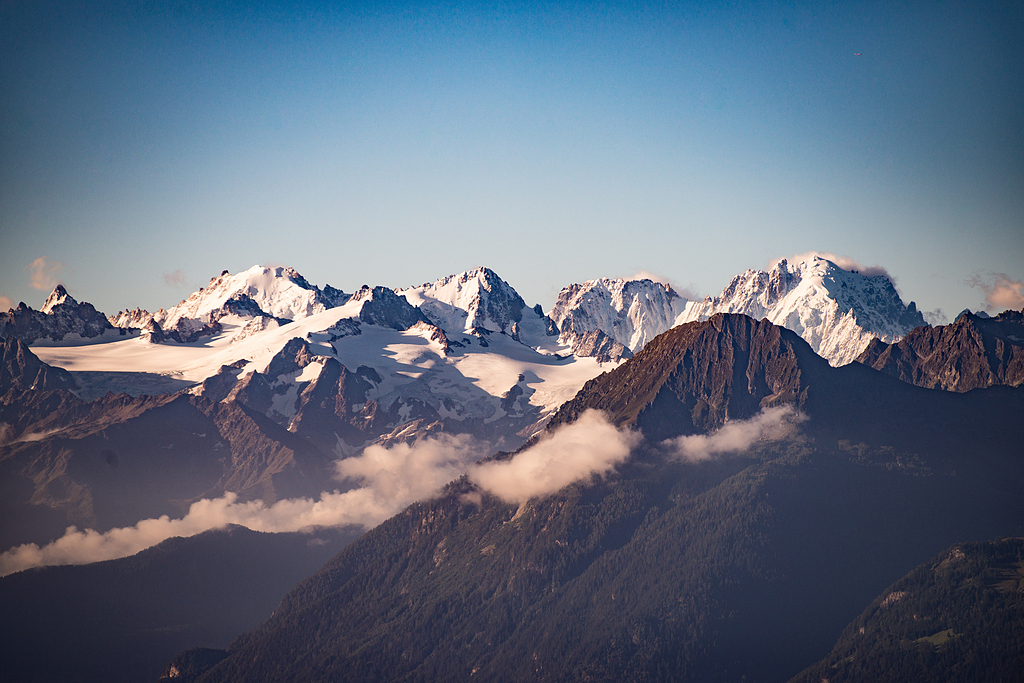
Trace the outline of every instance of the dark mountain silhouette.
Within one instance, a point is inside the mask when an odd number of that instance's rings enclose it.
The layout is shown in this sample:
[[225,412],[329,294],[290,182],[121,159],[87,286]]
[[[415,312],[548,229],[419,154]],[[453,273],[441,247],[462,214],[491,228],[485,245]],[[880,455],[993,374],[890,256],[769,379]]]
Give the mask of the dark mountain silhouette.
[[816,683],[826,679],[833,683],[868,681],[899,683],[929,680],[956,682],[1024,680],[1024,538],[960,544],[935,556],[886,589],[856,620],[846,627],[831,654],[793,679],[793,683]]
[[172,538],[130,557],[87,565],[37,568],[0,578],[0,610],[6,617],[0,624],[0,680],[30,682],[72,681],[106,683],[156,681],[176,652],[202,644],[224,648],[233,636],[268,617],[289,587],[309,575],[357,534],[349,530],[319,530],[315,533],[265,534],[235,526],[186,538]]

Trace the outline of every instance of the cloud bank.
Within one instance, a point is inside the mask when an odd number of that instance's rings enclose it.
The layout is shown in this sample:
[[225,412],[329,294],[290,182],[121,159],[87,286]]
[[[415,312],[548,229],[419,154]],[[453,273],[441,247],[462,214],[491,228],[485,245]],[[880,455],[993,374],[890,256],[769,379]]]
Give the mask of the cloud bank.
[[30,271],[30,276],[31,286],[38,290],[49,291],[56,287],[60,281],[57,276],[60,271],[65,267],[65,264],[58,262],[50,261],[45,257],[39,257],[33,261],[30,265],[24,269]]
[[617,430],[599,411],[588,410],[576,421],[542,437],[538,443],[507,461],[493,461],[474,466],[469,473],[469,479],[483,489],[508,502],[522,503],[532,498],[551,494],[576,481],[604,474],[627,459],[632,448],[639,443],[641,436],[633,432]]
[[230,524],[238,524],[257,531],[272,532],[298,531],[317,526],[340,526],[355,525],[372,528],[413,502],[435,495],[441,487],[461,475],[468,464],[484,456],[487,446],[463,436],[442,435],[425,439],[413,445],[399,444],[390,448],[370,445],[361,456],[337,461],[339,478],[360,482],[360,487],[344,492],[323,492],[318,500],[306,498],[283,500],[269,506],[260,501],[239,502],[236,494],[230,492],[217,499],[204,499],[193,504],[182,519],[172,519],[168,516],[144,520],[132,527],[117,528],[101,533],[91,529],[81,530],[70,526],[61,538],[42,547],[32,544],[17,546],[0,555],[0,576],[39,565],[81,564],[126,557],[174,536],[189,536]]
[[770,441],[780,439],[790,432],[795,424],[803,421],[807,418],[791,406],[787,405],[764,409],[749,420],[730,421],[714,434],[682,436],[662,442],[662,447],[667,449],[673,457],[686,461],[695,462],[711,459],[718,456],[744,451],[760,440]]
[[977,275],[968,280],[969,285],[983,290],[985,294],[985,309],[993,311],[1001,311],[1009,309],[1020,310],[1024,307],[1024,281],[1018,280],[1012,280],[1006,273],[992,273],[988,279]]

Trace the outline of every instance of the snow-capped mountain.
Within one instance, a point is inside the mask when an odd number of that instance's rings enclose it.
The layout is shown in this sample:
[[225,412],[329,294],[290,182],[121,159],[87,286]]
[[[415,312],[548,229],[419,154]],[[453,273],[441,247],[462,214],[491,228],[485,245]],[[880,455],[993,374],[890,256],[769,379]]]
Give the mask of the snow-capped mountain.
[[254,266],[246,271],[233,275],[226,271],[211,279],[207,287],[202,288],[174,307],[154,313],[154,318],[163,328],[174,327],[181,317],[211,323],[210,314],[221,311],[230,300],[250,299],[266,315],[289,320],[293,320],[315,314],[344,303],[348,298],[343,292],[327,285],[323,291],[306,281],[297,271],[288,267],[270,267]]
[[927,325],[913,302],[905,307],[888,276],[868,275],[842,268],[828,260],[817,256],[792,265],[783,259],[768,271],[750,269],[734,277],[720,295],[689,302],[666,285],[646,280],[601,279],[563,288],[551,316],[561,331],[560,340],[571,346],[577,355],[597,355],[594,350],[609,348],[609,341],[635,353],[653,337],[681,323],[704,321],[717,313],[741,313],[756,319],[766,318],[801,335],[817,353],[836,366],[852,362],[874,338],[893,344],[916,327]]
[[530,309],[517,292],[489,268],[481,267],[472,270],[442,278],[435,282],[397,291],[413,305],[419,308],[429,320],[455,339],[463,335],[485,336],[489,332],[498,332],[534,348],[550,345],[550,337],[558,335],[556,330],[538,305]]
[[568,286],[561,290],[550,316],[560,331],[560,342],[570,346],[577,355],[607,355],[613,360],[631,355],[656,336],[673,327],[686,309],[687,300],[676,293],[669,285],[645,279],[602,278]]
[[755,319],[767,318],[770,322],[790,329],[803,337],[817,353],[836,366],[852,362],[875,337],[889,344],[897,341],[916,327],[927,325],[915,304],[904,305],[890,279],[883,275],[867,275],[843,269],[827,259],[816,256],[796,264],[790,264],[784,258],[768,271],[748,270],[732,279],[720,295],[692,303],[678,322],[703,321],[720,312],[745,314]]
[[[145,323],[142,333],[111,344],[42,353],[42,357],[74,371],[89,371],[81,396],[98,396],[113,388],[105,383],[107,373],[124,382],[133,370],[148,382],[153,375],[194,383],[190,392],[217,401],[236,400],[295,431],[303,424],[332,424],[327,441],[317,440],[324,449],[347,452],[397,432],[413,437],[429,427],[496,439],[509,448],[533,434],[556,407],[602,369],[596,358],[572,358],[558,342],[554,325],[537,307],[529,309],[515,290],[490,269],[480,268],[406,290],[364,286],[349,297],[332,288],[317,289],[291,269],[255,267],[237,275],[222,274],[174,308],[157,312],[148,322],[144,311],[123,312],[112,318],[122,323]],[[317,400],[326,411],[324,382],[346,385],[346,401],[332,403],[333,419],[310,418],[309,400]]]

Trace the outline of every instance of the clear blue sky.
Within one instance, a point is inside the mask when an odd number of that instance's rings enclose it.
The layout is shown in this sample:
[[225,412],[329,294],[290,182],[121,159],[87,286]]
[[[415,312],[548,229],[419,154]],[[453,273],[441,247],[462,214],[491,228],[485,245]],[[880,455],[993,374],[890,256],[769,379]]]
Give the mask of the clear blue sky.
[[292,265],[313,282],[352,291],[364,283],[406,287],[479,265],[491,266],[530,302],[549,308],[562,285],[591,278],[651,271],[703,295],[718,293],[732,275],[787,255],[822,249],[889,269],[906,301],[947,314],[985,306],[985,290],[969,283],[1024,280],[1024,3],[1014,2],[666,3],[355,3],[33,2],[0,1],[0,295],[38,307],[55,279],[103,311],[170,306],[225,268],[235,273],[257,263]]

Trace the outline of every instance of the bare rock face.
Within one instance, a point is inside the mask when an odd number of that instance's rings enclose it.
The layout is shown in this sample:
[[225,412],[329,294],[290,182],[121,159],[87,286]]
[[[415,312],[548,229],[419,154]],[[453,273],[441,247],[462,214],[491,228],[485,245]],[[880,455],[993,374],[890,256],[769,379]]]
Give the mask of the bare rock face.
[[606,412],[615,424],[640,428],[649,438],[656,439],[671,433],[691,434],[721,427],[727,420],[749,418],[763,408],[782,403],[790,403],[800,407],[806,398],[807,378],[829,369],[828,363],[813,352],[807,344],[794,333],[763,320],[757,321],[743,315],[719,313],[705,322],[680,325],[655,338],[627,363],[588,382],[574,399],[563,405],[552,419],[551,425],[573,421],[587,409],[595,408]]
[[627,347],[613,339],[600,330],[591,330],[573,336],[573,355],[584,357],[594,357],[599,363],[616,362],[620,360],[632,357],[632,353]]
[[984,318],[965,311],[950,325],[917,328],[900,341],[890,345],[875,338],[856,361],[914,385],[958,392],[997,385],[1024,386],[1024,312],[1011,310],[994,317]]

